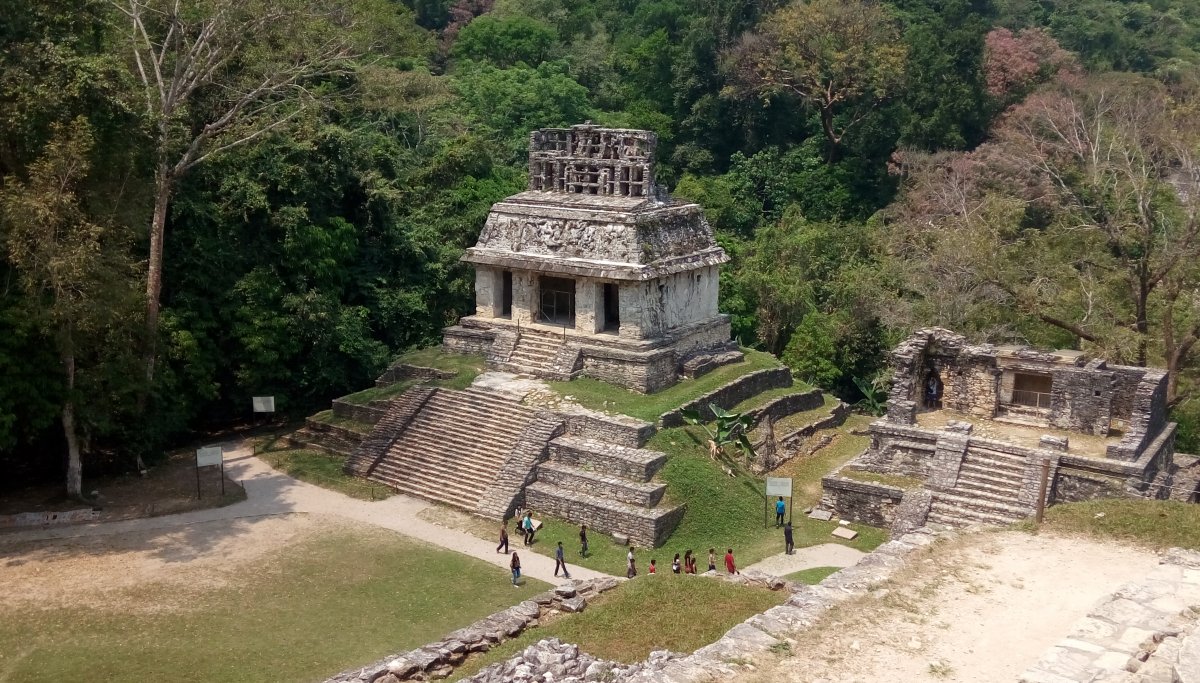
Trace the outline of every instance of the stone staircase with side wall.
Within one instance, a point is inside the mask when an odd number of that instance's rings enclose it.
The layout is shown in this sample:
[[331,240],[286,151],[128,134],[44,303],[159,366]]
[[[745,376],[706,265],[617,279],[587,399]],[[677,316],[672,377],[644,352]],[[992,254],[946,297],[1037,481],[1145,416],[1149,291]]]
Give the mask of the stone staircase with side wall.
[[[498,394],[478,389],[456,390],[425,388],[430,393],[410,416],[396,415],[403,424],[394,436],[380,434],[370,446],[371,452],[379,453],[363,473],[368,478],[390,486],[403,493],[474,512],[501,475],[501,471],[517,450],[534,449],[533,461],[544,448],[545,439],[526,432],[553,432],[544,415]],[[377,433],[389,428],[384,418],[376,428]]]
[[948,488],[935,490],[927,521],[954,526],[965,526],[974,524],[993,525],[1008,525],[1030,517],[1035,513],[1034,505],[1029,504],[1027,495],[1029,472],[1028,458],[1019,455],[973,447],[966,449],[954,484]]
[[562,337],[548,333],[529,330],[523,330],[517,335],[508,335],[513,338],[506,344],[496,345],[503,346],[507,353],[499,352],[489,360],[494,367],[500,370],[520,374],[527,374],[547,379],[567,381],[576,377],[581,369],[580,364],[580,350]]

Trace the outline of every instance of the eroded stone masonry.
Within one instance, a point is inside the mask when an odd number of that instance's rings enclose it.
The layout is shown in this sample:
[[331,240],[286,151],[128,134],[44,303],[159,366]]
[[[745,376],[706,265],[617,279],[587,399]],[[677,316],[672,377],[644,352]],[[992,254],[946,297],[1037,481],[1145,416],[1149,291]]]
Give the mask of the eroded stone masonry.
[[917,331],[892,352],[893,382],[885,417],[870,426],[871,447],[841,471],[863,470],[919,480],[922,488],[878,484],[836,474],[825,478],[823,504],[845,517],[875,524],[921,525],[926,520],[950,524],[1005,524],[1031,516],[1038,505],[1042,472],[1047,472],[1047,504],[1105,497],[1172,498],[1189,502],[1196,499],[1195,458],[1174,454],[1175,424],[1167,421],[1166,374],[1159,369],[1114,365],[1073,350],[1042,351],[1022,346],[972,345],[962,336],[938,327]]

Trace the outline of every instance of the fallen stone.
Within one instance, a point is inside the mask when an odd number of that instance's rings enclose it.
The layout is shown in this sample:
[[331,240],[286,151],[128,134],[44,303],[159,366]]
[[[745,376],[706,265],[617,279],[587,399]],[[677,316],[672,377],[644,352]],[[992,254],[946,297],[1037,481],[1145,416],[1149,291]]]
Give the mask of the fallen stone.
[[1200,683],[1200,632],[1181,640],[1178,659],[1174,666],[1174,672],[1176,683]]
[[629,542],[629,538],[627,535],[619,533],[613,533],[612,536],[613,541],[618,545],[626,546]]
[[564,598],[571,598],[576,596],[577,591],[574,585],[562,585],[555,588],[554,592],[557,597]]
[[388,663],[387,669],[390,673],[403,680],[420,670],[421,668],[411,661],[403,657],[395,659]]
[[562,601],[561,607],[564,612],[573,613],[582,612],[586,606],[586,601],[580,597],[573,597]]
[[823,521],[831,521],[834,514],[830,511],[819,509],[814,509],[807,517]]
[[834,529],[831,535],[837,537],[842,538],[847,540],[851,540],[857,537],[858,532],[848,528],[839,526],[838,528]]

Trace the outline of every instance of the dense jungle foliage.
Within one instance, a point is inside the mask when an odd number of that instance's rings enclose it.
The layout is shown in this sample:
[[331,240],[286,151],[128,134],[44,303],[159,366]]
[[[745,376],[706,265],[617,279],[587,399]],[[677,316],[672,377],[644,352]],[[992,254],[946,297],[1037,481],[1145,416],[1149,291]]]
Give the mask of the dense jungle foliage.
[[722,304],[741,343],[776,353],[805,379],[852,399],[882,371],[885,351],[915,326],[942,324],[981,340],[1085,348],[1120,362],[1166,366],[1183,450],[1200,446],[1195,347],[1200,331],[1200,4],[1184,0],[758,0],[0,0],[0,458],[6,484],[62,475],[75,452],[87,469],[130,467],[196,432],[246,420],[252,395],[274,394],[281,409],[300,412],[369,383],[396,352],[438,341],[439,329],[471,309],[472,278],[457,258],[476,238],[490,204],[524,187],[524,149],[530,129],[584,122],[651,129],[660,137],[658,178],[677,195],[700,202],[733,261],[722,274]]

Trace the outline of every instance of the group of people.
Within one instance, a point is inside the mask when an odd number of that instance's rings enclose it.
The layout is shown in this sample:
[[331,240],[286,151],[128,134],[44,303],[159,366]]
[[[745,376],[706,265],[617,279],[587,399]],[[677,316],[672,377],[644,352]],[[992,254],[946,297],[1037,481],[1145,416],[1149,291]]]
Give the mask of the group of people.
[[[518,515],[517,528],[523,533],[525,546],[533,546],[537,526],[533,520],[531,511],[525,511],[523,515]],[[563,577],[567,579],[571,578],[565,562],[564,548],[562,542],[558,540],[555,552],[555,577],[559,576],[560,570]],[[518,586],[518,581],[521,575],[521,567],[519,555],[516,551],[512,551],[510,565],[513,587]],[[498,545],[496,549],[497,553],[509,554],[509,536],[506,522],[501,525]],[[579,537],[581,545],[580,555],[586,557],[588,552],[587,524],[580,524]]]
[[[675,574],[697,574],[696,556],[691,549],[687,549],[682,558],[678,552],[674,555],[671,565],[671,572]],[[635,548],[630,545],[627,555],[627,578],[632,578],[638,575],[635,554]],[[732,548],[728,548],[724,557],[724,562],[726,573],[731,574],[739,574]],[[707,571],[717,571],[716,552],[714,548],[709,548]],[[657,574],[657,563],[655,558],[650,558],[647,574]]]

